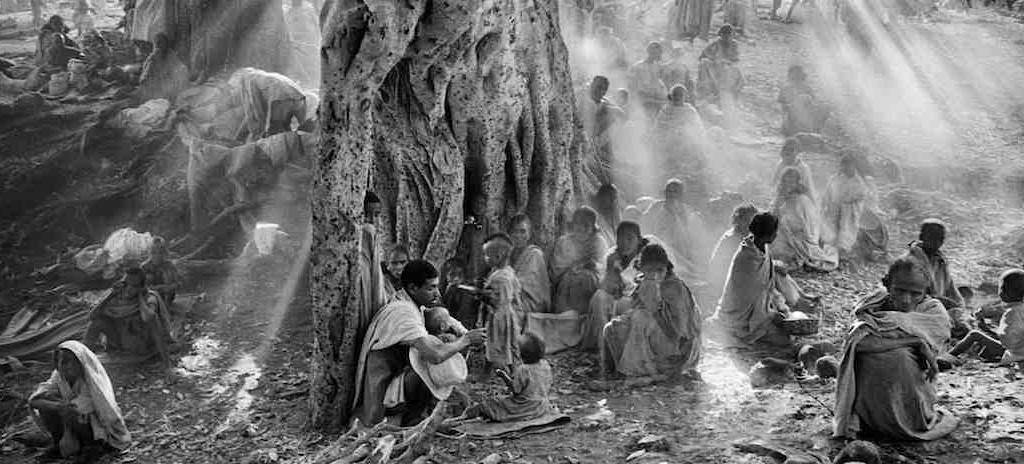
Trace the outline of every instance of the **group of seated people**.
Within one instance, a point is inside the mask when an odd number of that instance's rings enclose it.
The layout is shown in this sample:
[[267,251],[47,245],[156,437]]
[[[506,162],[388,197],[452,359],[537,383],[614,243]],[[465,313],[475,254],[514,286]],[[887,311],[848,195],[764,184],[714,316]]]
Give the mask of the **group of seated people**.
[[[811,310],[819,298],[804,292],[790,274],[797,270],[834,270],[839,254],[825,256],[827,247],[849,254],[861,246],[884,253],[887,236],[871,205],[870,190],[852,157],[846,156],[820,199],[804,179],[810,180],[810,168],[798,158],[795,146],[787,143],[777,174],[779,193],[771,209],[763,212],[748,204],[735,209],[731,227],[723,233],[710,256],[700,254],[702,216],[686,206],[682,181],[670,180],[663,200],[644,200],[620,210],[614,186],[602,185],[590,206],[577,207],[563,233],[547,251],[531,242],[532,223],[525,214],[511,218],[506,231],[488,236],[483,245],[485,272],[480,276],[466,275],[464,262],[448,261],[442,297],[440,273],[427,262],[409,259],[408,249],[397,250],[382,267],[397,291],[372,319],[365,337],[359,375],[361,392],[354,404],[355,417],[370,424],[392,416],[405,423],[424,417],[425,406],[442,397],[431,384],[441,378],[465,379],[466,365],[442,367],[475,344],[513,390],[509,398],[485,399],[468,411],[495,420],[527,420],[553,411],[545,396],[553,379],[542,356],[572,346],[595,354],[603,375],[663,379],[700,379],[696,369],[707,339],[758,354],[791,359],[807,349],[783,324],[798,310]],[[937,219],[923,223],[919,238],[892,264],[880,290],[857,304],[857,322],[848,336],[838,369],[836,436],[877,435],[911,439],[932,439],[943,435],[956,426],[956,419],[936,408],[932,380],[939,364],[956,364],[964,353],[973,350],[990,359],[1021,360],[1024,329],[1017,306],[1024,297],[1024,271],[1013,271],[1004,276],[1003,305],[987,307],[978,320],[1000,319],[996,330],[984,323],[968,334],[964,300],[952,280],[942,249],[946,227]],[[453,309],[442,329],[431,328],[437,306]],[[702,313],[694,287],[713,294],[713,307]],[[447,337],[437,337],[437,331],[456,326]],[[963,338],[948,354],[947,341]]]
[[156,237],[149,249],[149,258],[139,265],[130,265],[124,270],[123,277],[104,293],[90,311],[88,324],[81,341],[71,340],[62,342],[54,352],[54,369],[49,379],[40,385],[28,400],[33,415],[42,430],[50,434],[53,445],[45,455],[54,458],[77,456],[87,461],[112,449],[123,449],[130,444],[131,439],[116,401],[110,380],[96,352],[117,354],[144,361],[155,357],[165,366],[170,366],[170,354],[176,344],[172,331],[172,314],[170,310],[180,286],[181,278],[177,268],[167,257],[167,247],[163,239]]
[[[596,150],[598,165],[596,170],[600,183],[612,183],[611,172],[615,151],[629,149],[649,132],[658,136],[658,152],[662,153],[660,165],[682,168],[701,162],[707,150],[705,120],[722,123],[722,108],[732,108],[744,81],[738,67],[738,48],[731,25],[725,25],[719,32],[719,39],[709,44],[700,56],[696,81],[685,63],[680,49],[672,48],[672,57],[663,61],[665,47],[660,42],[651,42],[646,49],[647,57],[627,68],[629,87],[618,89],[613,97],[607,97],[611,82],[604,74],[594,76],[585,92],[576,99],[582,110],[585,131]],[[602,42],[616,42],[614,37],[605,32],[599,38]],[[610,65],[605,74],[612,76],[619,71]]]

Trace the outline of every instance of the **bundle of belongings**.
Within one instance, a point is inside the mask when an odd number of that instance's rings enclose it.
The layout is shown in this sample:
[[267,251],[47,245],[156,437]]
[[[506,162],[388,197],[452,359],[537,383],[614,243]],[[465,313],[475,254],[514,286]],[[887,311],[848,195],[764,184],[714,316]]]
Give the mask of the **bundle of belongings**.
[[149,233],[140,233],[130,228],[122,228],[112,233],[102,245],[96,244],[85,247],[75,255],[74,260],[76,267],[80,270],[90,275],[101,274],[104,279],[111,279],[116,277],[118,270],[125,267],[141,264],[148,256],[154,241],[154,236]]

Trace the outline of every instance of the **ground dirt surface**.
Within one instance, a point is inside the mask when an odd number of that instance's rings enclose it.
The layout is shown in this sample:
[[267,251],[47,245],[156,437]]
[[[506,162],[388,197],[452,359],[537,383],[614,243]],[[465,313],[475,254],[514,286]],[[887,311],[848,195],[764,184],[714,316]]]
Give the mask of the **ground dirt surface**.
[[[197,287],[179,298],[179,310],[187,316],[182,330],[191,346],[175,357],[175,368],[113,364],[107,367],[134,443],[120,454],[103,457],[103,463],[183,463],[286,462],[314,454],[331,439],[306,429],[311,321],[302,273],[282,267],[249,274],[235,273],[218,282]],[[664,437],[664,444],[630,459],[634,463],[777,463],[774,458],[745,452],[751,443],[833,457],[841,444],[830,440],[834,383],[803,382],[765,389],[752,389],[745,373],[749,364],[733,360],[713,343],[709,343],[700,367],[704,382],[650,385],[593,381],[597,366],[590,356],[570,351],[550,357],[555,371],[554,402],[574,420],[553,433],[496,441],[437,438],[433,460],[438,463],[477,462],[494,453],[513,463],[621,463],[638,450],[637,441],[648,436]],[[892,206],[898,186],[882,186],[883,207],[889,220],[892,256],[915,238],[916,225],[922,217],[938,215],[952,225],[945,250],[958,283],[990,290],[978,298],[991,298],[996,275],[1009,266],[1020,266],[1024,211],[1002,186],[1011,170],[1019,169],[1024,150],[1021,121],[963,128],[971,147],[959,153],[960,162],[994,174],[987,189],[969,193],[956,178],[935,191],[912,185],[916,209],[897,218]],[[942,440],[920,444],[882,444],[885,462],[942,463],[1024,463],[1024,376],[975,360],[938,376],[939,404],[960,418],[960,428]],[[746,74],[741,132],[755,143],[735,147],[735,156],[743,157],[763,173],[776,162],[779,145],[776,93],[788,65],[802,56],[799,25],[761,22],[743,48],[743,69]],[[67,227],[55,224],[44,245],[16,230],[27,223],[22,215],[18,222],[0,227],[0,323],[4,323],[23,305],[52,308],[60,315],[84,308],[89,294],[54,295],[38,287],[29,274],[67,248],[88,242]],[[826,340],[838,343],[852,321],[852,304],[879,284],[884,264],[844,264],[838,272],[796,276],[808,291],[823,296],[824,330],[810,341]],[[32,463],[38,451],[8,437],[14,432],[32,427],[24,399],[49,373],[47,362],[25,363],[25,368],[0,375],[1,462]],[[968,16],[948,15],[926,27],[950,40],[968,40],[979,32],[997,43],[1009,58],[1024,63],[1024,25],[995,12],[977,11]],[[0,157],[3,204],[38,200],[29,197],[40,194],[23,183],[39,179],[55,154],[29,160],[6,153]],[[825,177],[836,166],[832,155],[810,155],[811,166]],[[89,179],[52,180],[53,189],[66,196]],[[615,414],[607,421],[592,424],[583,418],[606,409]],[[472,387],[474,396],[499,391],[497,382]],[[180,169],[180,162],[155,163],[158,172]],[[83,124],[75,108],[63,108],[72,124]],[[286,291],[288,276],[301,282],[296,292]],[[687,55],[692,60],[699,54],[700,41]],[[940,168],[953,171],[964,165],[945,164]]]

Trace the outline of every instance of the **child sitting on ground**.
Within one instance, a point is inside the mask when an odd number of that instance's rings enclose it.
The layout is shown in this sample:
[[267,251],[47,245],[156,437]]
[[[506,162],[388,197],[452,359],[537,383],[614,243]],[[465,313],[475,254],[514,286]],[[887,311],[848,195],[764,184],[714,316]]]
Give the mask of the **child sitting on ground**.
[[[992,332],[998,339],[991,336],[982,330],[971,330],[949,353],[950,357],[956,357],[966,352],[977,349],[982,359],[989,361],[1000,361],[1005,364],[1018,363],[1024,360],[1024,270],[1018,269],[1012,269],[1003,273],[1000,279],[999,292],[1002,314],[999,325]],[[983,318],[979,318],[979,324],[982,329],[987,328]]]
[[553,380],[551,365],[544,359],[545,345],[541,338],[533,332],[527,332],[518,337],[519,350],[523,361],[512,369],[511,374],[503,370],[496,370],[497,375],[504,380],[510,391],[511,395],[498,399],[487,399],[467,410],[465,417],[483,417],[494,422],[508,422],[532,420],[557,411],[548,398]]

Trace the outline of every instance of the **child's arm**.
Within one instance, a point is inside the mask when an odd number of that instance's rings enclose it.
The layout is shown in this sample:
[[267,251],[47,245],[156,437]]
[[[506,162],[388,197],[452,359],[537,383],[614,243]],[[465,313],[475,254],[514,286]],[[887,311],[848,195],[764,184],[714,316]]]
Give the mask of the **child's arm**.
[[513,395],[517,393],[515,390],[514,384],[510,376],[505,370],[501,369],[496,369],[496,374],[503,380],[510,391]]

